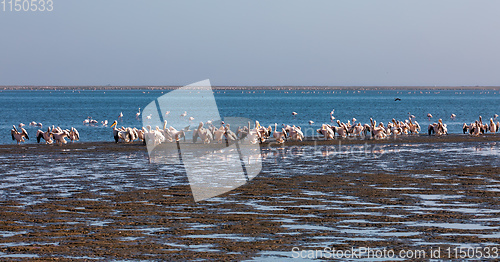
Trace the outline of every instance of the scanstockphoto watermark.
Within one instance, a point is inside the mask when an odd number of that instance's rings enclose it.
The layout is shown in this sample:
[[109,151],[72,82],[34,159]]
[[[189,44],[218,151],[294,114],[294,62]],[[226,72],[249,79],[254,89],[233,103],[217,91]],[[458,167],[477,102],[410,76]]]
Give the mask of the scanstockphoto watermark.
[[[194,199],[196,202],[208,199],[230,191],[245,184],[259,174],[262,167],[260,145],[251,143],[250,139],[237,139],[235,132],[236,127],[245,126],[253,120],[239,117],[221,117],[214,96],[209,79],[179,88],[155,99],[144,108],[142,114],[143,129],[145,130],[145,139],[150,161],[157,164],[182,164],[186,172]],[[214,130],[212,135],[210,128]],[[210,141],[218,141],[211,144]]]
[[441,248],[426,250],[420,249],[405,249],[397,250],[385,248],[378,248],[362,247],[346,249],[338,249],[331,247],[326,247],[322,249],[310,250],[301,249],[298,247],[292,247],[292,258],[311,259],[362,259],[367,260],[374,259],[426,259],[441,258]]
[[359,145],[350,144],[348,145],[343,145],[341,140],[339,140],[335,143],[324,145],[318,145],[316,140],[312,142],[312,146],[307,147],[301,146],[284,146],[276,142],[270,142],[266,148],[267,152],[271,152],[283,157],[296,157],[306,155],[318,155],[325,158],[327,160],[332,160],[336,158],[358,158],[380,158],[386,151],[383,147],[377,144],[370,144],[366,143]]
[[384,260],[399,259],[408,260],[447,259],[498,259],[500,256],[500,250],[498,246],[450,246],[446,248],[438,247],[429,247],[425,249],[400,249],[384,248],[354,247],[343,249],[337,249],[333,247],[326,247],[322,249],[303,249],[296,247],[292,247],[292,258],[303,259],[345,259],[354,260],[358,259],[365,260]]

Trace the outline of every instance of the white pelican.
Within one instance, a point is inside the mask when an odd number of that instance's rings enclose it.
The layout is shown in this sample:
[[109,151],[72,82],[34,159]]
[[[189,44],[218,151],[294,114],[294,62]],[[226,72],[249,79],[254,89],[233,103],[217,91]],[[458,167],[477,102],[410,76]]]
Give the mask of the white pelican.
[[309,123],[310,125],[314,124],[314,121],[310,120]]
[[215,129],[215,131],[213,133],[214,140],[218,142],[216,143],[222,143],[222,139],[224,135],[225,131],[226,131],[224,126],[222,126],[218,129]]
[[277,129],[277,123],[275,123],[275,129],[273,135],[274,139],[275,138],[278,143],[283,143],[286,139],[286,133],[284,129],[282,128],[281,132],[278,132]]
[[432,114],[428,113],[427,116],[429,118],[429,122],[432,117],[433,117]]
[[225,134],[226,139],[230,141],[234,141],[237,140],[237,137],[235,133],[231,130],[230,129],[230,124],[228,124],[230,123],[226,124],[225,131],[224,136]]
[[140,118],[139,117],[141,113],[141,108],[139,108],[137,113],[136,114],[136,118]]
[[152,114],[149,115],[145,117],[148,119],[151,119],[152,118]]
[[69,133],[69,138],[73,143],[76,139],[77,142],[79,139],[79,132],[73,127],[71,127],[71,129]]
[[17,126],[20,128],[22,128],[26,125],[22,123],[21,123]]
[[120,139],[124,141],[125,142],[131,142],[132,138],[132,134],[124,128],[119,128],[121,129],[116,128],[117,122],[117,120],[116,119],[110,127],[111,128],[113,128],[113,134],[115,141],[117,144]]
[[185,110],[184,113],[183,113],[179,116],[183,117],[187,116],[187,112]]
[[28,124],[31,126],[36,126],[37,124],[37,122],[33,121]]
[[103,120],[105,121],[101,121],[101,123],[103,126],[107,126],[108,122],[108,120]]
[[499,115],[497,114],[496,113],[493,117],[494,120],[496,121]]
[[29,141],[29,137],[27,131],[23,128],[21,126],[21,132],[18,132],[15,126],[13,124],[13,130],[12,128],[11,133],[12,139],[17,141],[17,144],[20,144],[20,142],[25,142],[24,138],[28,139]]
[[185,133],[192,130],[189,130],[189,126],[188,126],[182,130],[178,131],[174,128],[172,126],[168,129],[170,129],[170,133],[175,140],[175,141],[179,141],[181,139],[179,138],[184,138],[185,141]]
[[335,134],[329,125],[323,124],[320,129],[317,129],[317,132],[320,134],[324,136],[325,140],[332,139],[334,139]]
[[43,124],[40,122],[36,124],[37,127],[42,128]]
[[491,133],[495,133],[497,131],[497,127],[495,123],[494,123],[492,118],[490,118],[489,130]]
[[456,118],[456,114],[451,114],[451,119],[455,120],[454,119]]
[[170,111],[166,111],[165,114],[167,117],[170,113]]
[[50,128],[47,128],[47,129],[46,133],[39,129],[37,132],[37,143],[40,143],[41,138],[43,138],[46,142],[46,144],[52,144],[53,142],[52,138],[52,134],[50,132]]
[[447,134],[447,127],[445,123],[444,125],[441,118],[440,120],[439,118],[438,123],[429,124],[428,129],[428,135],[434,134],[439,135],[443,135]]
[[298,114],[296,112],[292,112],[292,115],[295,116]]
[[194,120],[194,117],[189,117],[189,120],[192,121]]
[[52,135],[57,144],[65,144],[68,142],[65,139],[65,138],[70,136],[69,132],[67,130],[63,130],[60,132],[51,132]]

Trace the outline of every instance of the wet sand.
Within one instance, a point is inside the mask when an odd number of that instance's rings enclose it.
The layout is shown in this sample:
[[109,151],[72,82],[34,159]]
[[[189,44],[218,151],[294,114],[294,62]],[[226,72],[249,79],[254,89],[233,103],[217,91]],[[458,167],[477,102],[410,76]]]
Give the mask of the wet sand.
[[[21,146],[0,145],[0,165],[2,172],[0,215],[0,256],[2,260],[117,260],[246,260],[285,259],[293,257],[292,248],[310,249],[362,247],[400,249],[444,249],[461,245],[498,247],[500,238],[500,172],[498,151],[500,135],[491,135],[477,138],[459,135],[439,137],[416,136],[384,141],[342,139],[342,145],[381,145],[386,155],[358,159],[348,155],[331,158],[294,151],[288,155],[282,153],[295,146],[313,148],[324,155],[328,145],[338,145],[339,140],[325,142],[316,140],[280,145],[269,143],[261,145],[264,159],[261,174],[241,187],[213,199],[195,203],[185,174],[180,166],[149,165],[145,147],[139,144],[76,143],[63,146],[26,144]],[[454,158],[446,156],[446,151],[455,152],[451,144],[463,145],[479,152],[466,153]],[[364,166],[378,161],[394,162],[395,168],[380,168],[376,165]],[[391,151],[404,143],[410,151]],[[415,157],[423,161],[409,164]],[[449,258],[443,250],[440,258]]]

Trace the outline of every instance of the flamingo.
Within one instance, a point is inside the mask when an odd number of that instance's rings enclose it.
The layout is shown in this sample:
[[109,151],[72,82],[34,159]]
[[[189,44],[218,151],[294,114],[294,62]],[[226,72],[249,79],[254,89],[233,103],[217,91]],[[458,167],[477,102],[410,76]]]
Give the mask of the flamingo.
[[170,111],[166,111],[165,114],[167,117],[170,113]]
[[194,120],[194,117],[189,117],[189,120],[192,121]]
[[456,114],[451,114],[451,119],[455,120],[456,116]]
[[429,118],[429,122],[433,116],[431,115],[433,114],[428,113],[427,116]]
[[309,123],[310,125],[314,124],[314,121],[310,120]]
[[118,117],[120,120],[123,116],[123,113],[121,111]]

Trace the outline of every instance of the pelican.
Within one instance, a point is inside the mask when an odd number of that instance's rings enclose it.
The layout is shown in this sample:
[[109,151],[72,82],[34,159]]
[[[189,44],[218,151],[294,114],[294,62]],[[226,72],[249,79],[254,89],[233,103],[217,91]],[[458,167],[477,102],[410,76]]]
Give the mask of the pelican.
[[117,122],[117,120],[116,119],[110,127],[111,128],[113,128],[113,134],[115,141],[117,144],[120,139],[124,141],[125,142],[131,142],[132,138],[132,135],[130,131],[125,129],[126,128],[119,128],[121,129],[116,128]]
[[141,113],[141,108],[139,108],[137,113],[136,114],[136,118],[140,118],[139,117]]
[[79,139],[79,132],[73,127],[71,127],[71,130],[69,132],[69,138],[73,143],[76,139],[77,142]]
[[18,145],[21,143],[19,142],[25,142],[24,138],[28,139],[29,141],[29,137],[27,131],[23,128],[21,126],[21,132],[18,131],[14,125],[13,124],[13,128],[11,131],[11,135],[13,140],[16,140]]
[[18,127],[21,128],[23,128],[25,125],[26,124],[20,123],[19,123]]
[[53,137],[50,131],[50,127],[49,129],[48,127],[46,133],[39,129],[37,132],[37,143],[40,143],[41,138],[43,138],[46,142],[46,144],[52,144],[53,142],[52,137]]
[[489,130],[491,133],[495,133],[497,131],[497,127],[495,123],[494,123],[492,118],[490,118]]
[[148,119],[151,119],[152,118],[152,114],[149,115],[145,117]]
[[52,135],[57,144],[65,144],[68,142],[65,139],[65,138],[70,136],[69,132],[67,130],[64,130],[56,132],[51,132]]
[[330,127],[329,125],[323,124],[320,129],[317,129],[317,132],[320,134],[324,136],[325,140],[332,139],[334,139],[334,135],[335,136],[333,131]]
[[230,123],[226,124],[225,131],[224,136],[225,134],[226,139],[230,141],[234,141],[238,139],[237,138],[236,134],[232,131],[230,129],[230,124],[228,124]]
[[222,125],[219,129],[215,129],[213,133],[214,140],[218,142],[216,143],[222,143],[222,139],[224,135],[225,131],[225,127],[223,126]]
[[37,124],[37,122],[33,121],[28,124],[31,126],[36,126]]
[[121,111],[118,117],[119,118],[121,119],[123,117],[123,113]]
[[194,120],[194,117],[189,117],[189,120],[192,121]]
[[314,121],[310,120],[309,123],[310,125],[314,124]]
[[277,123],[275,123],[275,129],[273,135],[273,136],[276,140],[279,143],[283,143],[286,139],[286,133],[284,129],[282,127],[282,131],[280,132],[277,131]]
[[451,119],[455,120],[454,119],[456,118],[456,114],[451,114]]
[[494,120],[496,121],[499,115],[497,114],[496,113],[493,117]]
[[170,111],[166,111],[165,114],[167,117],[170,113]]
[[429,118],[429,122],[432,117],[433,117],[432,114],[428,113],[427,116]]
[[298,114],[296,112],[292,112],[292,115],[295,116]]
[[185,110],[184,113],[183,113],[179,116],[183,117],[187,116],[187,112]]
[[43,124],[40,122],[36,124],[37,127],[42,128]]
[[107,126],[108,122],[108,120],[103,120],[105,121],[101,121],[101,123],[103,126]]

